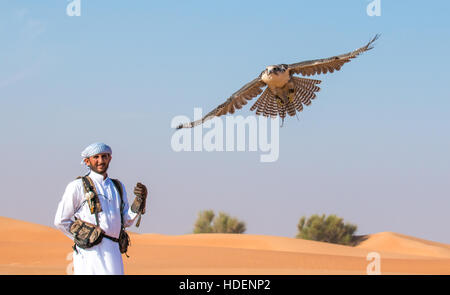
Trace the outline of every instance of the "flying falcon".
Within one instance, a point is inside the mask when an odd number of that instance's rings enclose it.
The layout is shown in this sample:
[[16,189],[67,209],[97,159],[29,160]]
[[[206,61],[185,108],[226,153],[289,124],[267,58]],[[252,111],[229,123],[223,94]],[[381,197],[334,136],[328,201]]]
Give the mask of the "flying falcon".
[[256,78],[242,87],[224,102],[199,120],[179,125],[176,129],[185,128],[191,128],[215,117],[234,113],[236,109],[240,109],[250,100],[262,93],[250,109],[251,111],[256,110],[257,115],[276,117],[278,115],[284,120],[286,113],[292,116],[303,110],[303,104],[308,106],[315,97],[320,88],[316,85],[322,81],[298,77],[294,74],[299,74],[306,76],[337,71],[346,63],[360,54],[373,48],[372,43],[380,36],[376,35],[373,39],[364,46],[348,53],[323,59],[319,59],[290,64],[282,64],[269,66]]

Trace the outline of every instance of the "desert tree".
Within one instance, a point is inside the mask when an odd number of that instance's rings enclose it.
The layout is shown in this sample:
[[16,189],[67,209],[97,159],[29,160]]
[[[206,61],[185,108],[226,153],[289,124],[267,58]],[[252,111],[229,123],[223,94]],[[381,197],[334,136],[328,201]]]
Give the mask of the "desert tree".
[[229,216],[227,213],[221,212],[216,216],[213,210],[203,210],[198,213],[198,217],[194,225],[194,233],[244,233],[246,229],[245,222],[241,221],[234,217]]
[[211,224],[213,220],[215,214],[214,214],[213,210],[203,210],[198,213],[198,216],[196,221],[194,225],[194,233],[212,233],[213,229]]
[[356,225],[349,223],[344,223],[343,219],[335,215],[331,215],[327,216],[324,214],[320,216],[315,214],[306,219],[305,216],[301,218],[298,224],[298,231],[297,238],[346,245],[355,245],[357,239],[354,234],[357,229]]

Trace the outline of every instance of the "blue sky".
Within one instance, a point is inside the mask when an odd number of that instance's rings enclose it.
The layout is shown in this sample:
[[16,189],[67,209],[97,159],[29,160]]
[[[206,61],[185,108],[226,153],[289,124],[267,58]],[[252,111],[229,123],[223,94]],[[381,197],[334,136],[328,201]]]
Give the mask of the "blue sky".
[[[449,74],[450,26],[447,17],[450,7],[447,1],[381,1],[381,17],[368,17],[366,7],[370,1],[361,0],[337,1],[95,1],[81,0],[81,16],[70,17],[65,13],[69,1],[3,1],[0,13],[0,152],[4,156],[0,179],[2,189],[0,215],[51,225],[57,205],[68,182],[86,171],[80,164],[80,153],[90,142],[103,141],[111,145],[113,152],[110,175],[123,181],[129,192],[138,180],[150,187],[149,213],[136,231],[144,233],[183,234],[190,232],[198,211],[205,209],[224,211],[245,221],[248,233],[294,237],[299,217],[316,213],[336,214],[358,225],[358,234],[393,231],[450,244],[449,214],[450,118]],[[244,84],[256,77],[267,65],[327,57],[347,52],[363,45],[377,33],[383,34],[374,47],[333,74],[315,76],[323,82],[317,99],[296,118],[288,118],[280,132],[280,157],[275,163],[259,163],[259,152],[174,152],[170,145],[173,130],[170,125],[172,118],[179,115],[193,117],[193,107],[202,107],[207,113]],[[239,114],[245,116],[251,115],[248,104]]]

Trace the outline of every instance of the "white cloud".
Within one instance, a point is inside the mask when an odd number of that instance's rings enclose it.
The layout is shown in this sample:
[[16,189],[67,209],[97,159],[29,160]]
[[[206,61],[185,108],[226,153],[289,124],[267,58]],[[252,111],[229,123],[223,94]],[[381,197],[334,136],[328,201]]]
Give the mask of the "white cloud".
[[24,25],[23,31],[26,36],[32,40],[36,39],[38,36],[45,32],[45,26],[41,21],[34,19],[29,18],[31,19],[26,20],[25,27]]
[[17,29],[20,35],[24,37],[29,40],[34,40],[40,35],[45,32],[46,28],[44,23],[42,21],[35,18],[30,14],[29,9],[25,8],[22,8],[15,11],[13,15],[13,22],[17,25]]
[[4,88],[15,83],[20,81],[24,79],[31,73],[32,69],[26,69],[22,71],[20,71],[1,81],[0,82],[0,89]]

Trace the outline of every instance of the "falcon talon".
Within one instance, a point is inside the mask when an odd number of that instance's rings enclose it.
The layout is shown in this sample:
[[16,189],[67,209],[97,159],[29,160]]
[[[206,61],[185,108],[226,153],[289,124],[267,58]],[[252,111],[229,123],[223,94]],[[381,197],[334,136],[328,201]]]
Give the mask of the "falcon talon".
[[284,104],[281,98],[277,98],[277,101],[278,105],[280,108],[283,107]]

